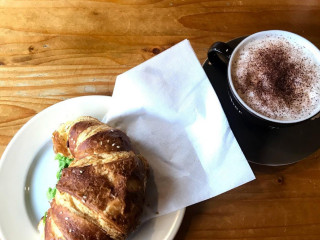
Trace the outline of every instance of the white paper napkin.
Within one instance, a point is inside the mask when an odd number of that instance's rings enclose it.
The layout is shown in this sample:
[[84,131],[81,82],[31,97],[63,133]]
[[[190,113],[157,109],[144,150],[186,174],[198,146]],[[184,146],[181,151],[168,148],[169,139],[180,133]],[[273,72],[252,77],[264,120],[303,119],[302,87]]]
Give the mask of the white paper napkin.
[[185,207],[213,197],[254,179],[254,176],[232,132],[216,95],[188,40],[184,40],[171,48],[117,77],[112,99],[112,105],[105,118],[105,122],[126,132],[140,152],[148,161],[152,169],[151,180],[147,191],[145,215],[144,220],[172,212]]

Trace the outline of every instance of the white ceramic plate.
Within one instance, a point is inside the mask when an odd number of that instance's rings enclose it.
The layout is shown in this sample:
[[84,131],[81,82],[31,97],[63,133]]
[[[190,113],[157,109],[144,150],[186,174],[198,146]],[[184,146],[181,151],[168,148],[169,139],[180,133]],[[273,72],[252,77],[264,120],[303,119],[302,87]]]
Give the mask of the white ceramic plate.
[[[44,212],[50,207],[46,197],[47,188],[56,184],[56,173],[58,169],[58,165],[54,158],[54,153],[52,149],[51,136],[52,132],[62,123],[75,118],[79,116],[88,115],[101,119],[108,110],[111,98],[106,96],[85,96],[71,99],[61,102],[50,107],[39,113],[24,125],[13,138],[4,152],[0,161],[0,240],[15,240],[19,239],[30,240],[40,239],[37,230],[37,225]],[[130,237],[130,240],[142,239],[155,240],[169,240],[173,239],[182,221],[185,209],[183,209],[173,213],[153,219],[140,226],[137,232]]]

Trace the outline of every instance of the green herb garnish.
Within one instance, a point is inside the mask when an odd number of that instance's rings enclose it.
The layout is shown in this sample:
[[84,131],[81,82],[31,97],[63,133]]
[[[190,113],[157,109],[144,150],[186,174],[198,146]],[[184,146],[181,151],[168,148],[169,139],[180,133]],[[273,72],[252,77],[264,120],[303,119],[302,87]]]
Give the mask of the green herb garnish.
[[[62,173],[62,171],[63,169],[68,167],[73,160],[73,159],[66,157],[59,153],[55,155],[55,160],[58,160],[59,164],[59,169],[56,175],[58,181],[59,180],[60,180]],[[47,192],[47,199],[50,201],[55,197],[57,189],[55,188],[57,187],[52,188],[50,186]],[[43,220],[44,225],[45,224],[47,216],[47,212],[45,212],[45,213],[42,220]]]
[[47,211],[46,211],[43,217],[43,223],[45,224],[47,216]]
[[54,198],[56,194],[56,190],[58,189],[49,187],[48,191],[47,192],[47,199],[50,201]]
[[73,160],[73,159],[66,157],[59,153],[55,156],[55,160],[58,160],[59,162],[59,170],[56,175],[58,181],[59,180],[60,180],[62,172],[63,169],[68,167]]
[[[68,167],[73,160],[73,159],[66,157],[59,153],[55,156],[55,160],[58,160],[59,164],[59,169],[56,175],[58,181],[59,180],[60,180],[62,173],[62,171],[63,169]],[[47,197],[50,202],[55,196],[57,190],[56,187],[52,188],[50,187],[47,192]]]
[[[62,171],[63,169],[68,167],[73,160],[73,159],[66,157],[59,153],[55,155],[55,160],[58,160],[59,164],[59,169],[56,175],[58,181],[59,180],[60,180],[62,173]],[[57,189],[55,188],[57,187],[52,188],[50,186],[47,192],[47,199],[50,201],[55,197]],[[45,223],[47,217],[47,213],[46,211],[43,218],[43,222]]]

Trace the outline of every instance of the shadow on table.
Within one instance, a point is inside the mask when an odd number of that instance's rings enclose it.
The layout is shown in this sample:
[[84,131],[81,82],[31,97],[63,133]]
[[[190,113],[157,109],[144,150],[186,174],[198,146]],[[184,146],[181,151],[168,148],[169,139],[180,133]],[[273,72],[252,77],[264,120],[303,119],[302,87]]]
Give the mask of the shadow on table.
[[[253,219],[256,214],[252,213],[259,210],[268,209],[270,202],[277,201],[287,201],[289,211],[294,211],[289,207],[299,199],[305,198],[310,200],[310,196],[319,197],[318,185],[320,173],[320,149],[308,157],[296,163],[283,166],[267,166],[250,163],[252,169],[256,176],[256,180],[250,182],[206,201],[187,207],[183,221],[177,234],[174,240],[199,239],[205,239],[204,234],[209,239],[216,239],[214,235],[218,233],[225,234],[226,229],[230,223],[234,228],[241,227],[241,220],[238,214],[243,213],[242,217],[248,219],[248,229],[256,223]],[[226,220],[222,218],[225,213],[231,222],[226,222],[228,225],[219,226],[213,224],[216,223],[221,224]],[[269,212],[269,218],[275,217],[276,213]],[[287,226],[279,225],[279,228]],[[202,224],[207,222],[206,227]],[[218,238],[217,239],[221,239],[221,234]]]

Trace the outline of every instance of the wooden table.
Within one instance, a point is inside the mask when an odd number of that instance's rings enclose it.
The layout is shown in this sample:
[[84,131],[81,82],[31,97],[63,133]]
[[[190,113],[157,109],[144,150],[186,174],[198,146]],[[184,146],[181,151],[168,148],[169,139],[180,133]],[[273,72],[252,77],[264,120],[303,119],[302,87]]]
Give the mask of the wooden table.
[[[69,98],[86,95],[111,95],[117,75],[141,63],[186,38],[190,41],[201,63],[205,60],[208,47],[217,40],[226,41],[239,36],[246,35],[262,30],[279,29],[295,32],[307,38],[320,48],[320,1],[315,0],[243,1],[150,0],[48,1],[12,1],[0,1],[0,153],[2,153],[13,136],[23,124],[36,114],[51,105]],[[257,179],[252,182],[214,198],[187,208],[184,220],[176,238],[177,240],[212,239],[289,239],[320,240],[320,150],[297,164],[284,167],[268,167],[251,165]]]

